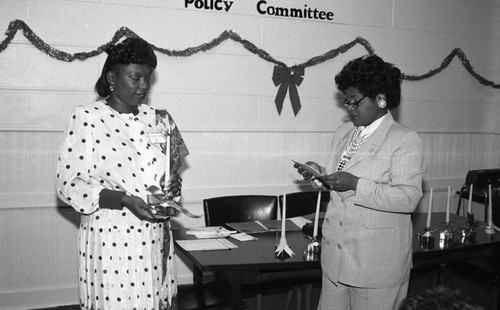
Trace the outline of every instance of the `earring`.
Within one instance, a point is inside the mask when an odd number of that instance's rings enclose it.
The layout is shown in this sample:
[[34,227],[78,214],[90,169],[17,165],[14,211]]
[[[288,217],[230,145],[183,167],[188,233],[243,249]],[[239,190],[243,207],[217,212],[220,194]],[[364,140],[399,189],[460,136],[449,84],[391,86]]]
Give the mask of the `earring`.
[[378,107],[382,109],[386,107],[387,104],[385,100],[384,99],[380,99],[382,100],[379,100],[377,106],[378,104]]
[[115,85],[111,84],[109,86],[110,91],[113,92],[114,90],[114,86]]

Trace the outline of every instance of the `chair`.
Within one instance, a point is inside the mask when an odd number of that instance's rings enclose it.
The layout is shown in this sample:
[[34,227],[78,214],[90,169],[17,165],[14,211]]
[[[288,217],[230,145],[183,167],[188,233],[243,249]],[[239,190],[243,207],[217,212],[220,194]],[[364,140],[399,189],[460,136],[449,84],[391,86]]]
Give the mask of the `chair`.
[[[461,210],[462,200],[469,199],[471,186],[473,184],[472,201],[483,204],[486,210],[489,203],[489,198],[494,200],[500,198],[500,192],[496,189],[500,187],[500,168],[495,169],[469,170],[466,176],[465,182],[461,188],[457,193],[459,196],[458,204],[456,214],[459,215]],[[488,185],[492,185],[492,197],[489,197]],[[485,222],[486,220],[486,211],[485,213]],[[465,209],[463,213],[465,216]]]
[[[308,191],[306,192],[297,192],[286,194],[287,209],[286,212],[287,212],[286,217],[289,218],[311,214],[316,212],[317,201],[318,195],[318,191]],[[330,191],[322,191],[320,205],[320,212],[325,212],[327,207],[330,200]],[[283,195],[280,195],[279,198],[280,206],[284,205],[283,204]]]
[[[316,211],[318,195],[318,191],[309,191],[305,192],[297,192],[286,194],[286,218],[289,218],[306,215],[315,213]],[[305,291],[305,299],[306,309],[310,309],[311,299],[310,300],[313,284],[321,281],[321,273],[319,272],[316,274],[310,274],[297,282],[301,283],[294,288],[297,305],[301,305],[302,299],[302,291]],[[329,191],[324,191],[321,193],[320,208],[320,212],[325,212],[330,199],[330,195]],[[279,195],[280,206],[283,206],[283,195]],[[287,306],[291,301],[287,300]]]
[[216,197],[203,200],[204,213],[206,226],[225,226],[226,223],[251,221],[256,220],[273,220],[277,219],[277,213],[278,209],[276,196],[258,195],[242,195],[238,196],[228,196]]
[[178,301],[179,309],[187,310],[216,309],[225,309],[229,307],[229,305],[226,301],[222,288],[218,286],[218,284],[214,282],[210,282],[203,285],[203,293],[201,296],[196,288],[196,284],[183,284],[178,286]]
[[[205,221],[206,226],[227,226],[226,223],[241,222],[259,220],[277,220],[278,204],[277,206],[278,197],[265,195],[240,195],[238,196],[224,196],[204,199],[203,202]],[[272,291],[277,292],[289,292],[290,297],[292,293],[290,286],[286,283],[273,283],[272,273],[269,278],[264,279],[263,283],[261,283],[247,287],[246,290],[256,295],[257,303],[257,309],[262,310],[262,294]]]
[[[488,204],[489,199],[487,190],[483,188],[473,188],[472,202],[475,202],[483,204],[485,208]],[[457,193],[459,195],[458,204],[456,212],[457,215],[460,215],[460,213],[464,200],[468,200],[470,196],[470,184],[464,183],[464,184],[461,188]],[[466,207],[462,211],[463,215],[465,216],[466,211]],[[486,212],[485,214],[485,221],[486,219]]]

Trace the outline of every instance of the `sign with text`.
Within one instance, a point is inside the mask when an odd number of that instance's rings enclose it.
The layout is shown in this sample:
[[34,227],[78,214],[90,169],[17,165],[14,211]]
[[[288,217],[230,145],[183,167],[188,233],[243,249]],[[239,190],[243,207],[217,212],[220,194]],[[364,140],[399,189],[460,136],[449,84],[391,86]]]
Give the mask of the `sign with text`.
[[[304,4],[300,6],[284,6],[273,3],[272,0],[255,0],[255,9],[258,14],[265,16],[271,16],[291,18],[306,19],[322,21],[332,21],[334,17],[334,13],[330,11],[327,11]],[[232,8],[233,9],[238,6],[238,1],[220,0],[184,0],[184,8],[202,10],[226,12],[230,13]]]

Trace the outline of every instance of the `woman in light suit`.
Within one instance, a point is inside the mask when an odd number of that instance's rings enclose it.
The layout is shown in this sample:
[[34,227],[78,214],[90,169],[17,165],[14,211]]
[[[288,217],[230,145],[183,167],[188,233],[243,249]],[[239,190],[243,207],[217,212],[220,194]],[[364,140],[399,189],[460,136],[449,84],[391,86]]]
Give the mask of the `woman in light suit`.
[[[324,168],[313,162],[306,163],[326,174],[315,182],[331,191],[331,197],[322,227],[323,235],[321,261],[323,276],[321,298],[319,306],[320,310],[349,309],[385,310],[396,309],[401,301],[406,297],[412,258],[412,229],[411,214],[422,196],[422,177],[424,170],[421,139],[416,132],[397,123],[388,111],[400,105],[401,71],[374,54],[350,61],[335,78],[338,89],[345,95],[344,105],[349,113],[351,121],[340,126],[334,133],[330,158]],[[306,181],[313,176],[299,167],[298,171]]]

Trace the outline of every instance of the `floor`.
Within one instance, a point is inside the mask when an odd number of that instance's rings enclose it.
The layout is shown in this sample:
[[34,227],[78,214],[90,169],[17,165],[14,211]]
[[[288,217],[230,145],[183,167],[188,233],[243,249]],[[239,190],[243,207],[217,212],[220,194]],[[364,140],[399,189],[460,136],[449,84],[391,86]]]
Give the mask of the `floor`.
[[[263,309],[281,310],[285,310],[285,302],[287,298],[287,293],[280,293],[278,294],[264,295],[262,298]],[[256,303],[256,298],[254,297],[252,298],[246,298],[241,301],[242,310],[257,310]],[[317,308],[317,304],[319,297],[320,288],[316,286],[313,289],[311,299],[311,310],[315,310]],[[67,306],[63,306],[50,308],[36,309],[37,310],[79,310],[78,305],[69,305]],[[226,310],[229,308],[222,306],[218,307],[210,307],[209,310]],[[295,301],[289,310],[297,310]],[[191,308],[186,308],[181,305],[178,310],[191,310]]]
[[[476,303],[480,305],[486,310],[491,310],[496,309],[496,290],[486,287],[462,278],[450,271],[446,271],[440,275],[440,283],[452,288],[457,289],[471,297]],[[418,292],[432,287],[435,283],[436,278],[434,273],[420,273],[412,276],[409,289],[409,296]],[[285,310],[285,302],[287,298],[287,293],[263,295],[263,309],[278,310]],[[319,301],[320,285],[317,284],[313,287],[311,299],[311,310],[315,310]],[[243,310],[256,310],[256,297],[250,297],[242,300]],[[76,305],[63,306],[53,308],[37,309],[38,310],[77,310],[80,308]],[[295,303],[287,310],[298,310]],[[228,308],[224,307],[216,307],[209,309],[220,310],[224,310]],[[181,306],[179,310],[185,310],[186,308]],[[184,295],[189,299],[189,292]],[[306,309],[303,305],[300,309]],[[179,294],[183,294],[182,289]],[[301,298],[304,302],[304,297]]]

